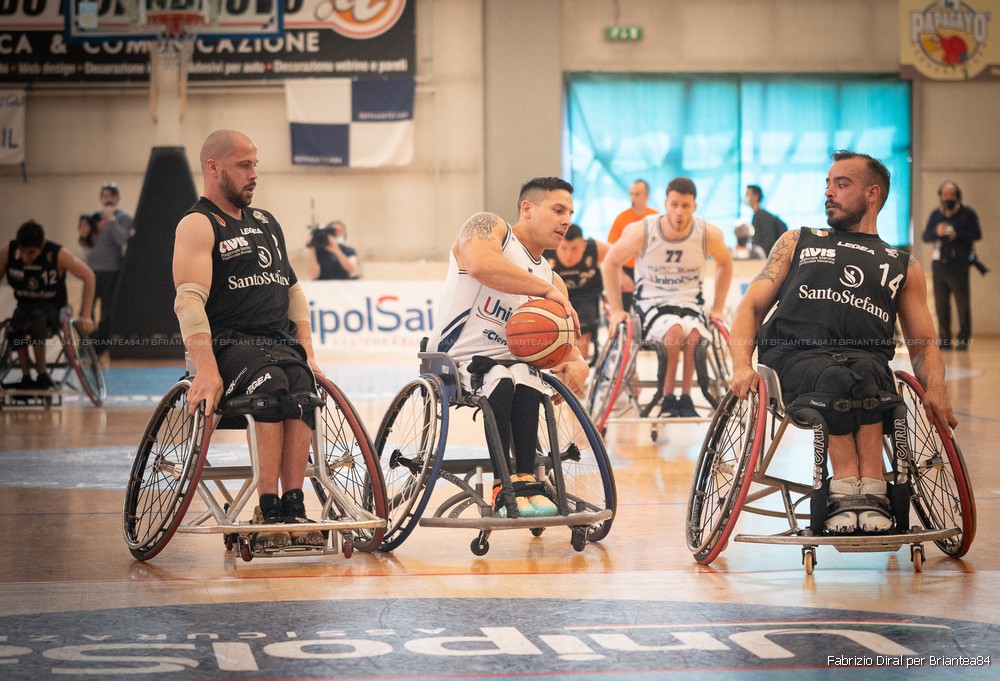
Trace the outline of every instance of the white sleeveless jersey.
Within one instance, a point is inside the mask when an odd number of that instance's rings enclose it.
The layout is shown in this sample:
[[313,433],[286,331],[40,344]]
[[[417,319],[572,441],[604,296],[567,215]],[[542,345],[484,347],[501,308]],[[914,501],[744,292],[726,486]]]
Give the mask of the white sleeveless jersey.
[[659,228],[659,215],[651,215],[643,219],[645,230],[645,245],[636,260],[636,295],[637,305],[644,309],[666,305],[689,308],[700,310],[704,304],[702,281],[705,274],[707,258],[706,249],[706,224],[703,218],[695,215],[692,219],[692,227],[687,237],[677,240],[664,239]]
[[[451,252],[442,303],[436,318],[438,322],[427,348],[432,351],[446,352],[457,361],[466,361],[477,355],[498,359],[515,359],[506,346],[506,324],[513,310],[532,297],[502,293],[483,285],[458,266],[455,256]],[[504,257],[513,263],[547,282],[553,282],[553,274],[550,265],[544,258],[534,259],[517,238],[509,226],[501,249]]]

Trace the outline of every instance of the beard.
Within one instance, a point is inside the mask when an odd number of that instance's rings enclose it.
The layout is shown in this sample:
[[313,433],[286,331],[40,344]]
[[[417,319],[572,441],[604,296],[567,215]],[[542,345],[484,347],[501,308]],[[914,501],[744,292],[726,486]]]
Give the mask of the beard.
[[227,172],[223,171],[221,178],[221,190],[225,197],[237,208],[242,209],[249,206],[252,195],[252,190],[248,191],[242,191],[237,188],[232,178]]
[[[859,201],[854,207],[845,207],[838,204],[827,203],[827,224],[836,231],[853,232],[859,231],[860,227],[860,223],[866,212],[867,208],[863,201]],[[831,215],[830,208],[832,205],[842,210],[842,215],[835,217]]]

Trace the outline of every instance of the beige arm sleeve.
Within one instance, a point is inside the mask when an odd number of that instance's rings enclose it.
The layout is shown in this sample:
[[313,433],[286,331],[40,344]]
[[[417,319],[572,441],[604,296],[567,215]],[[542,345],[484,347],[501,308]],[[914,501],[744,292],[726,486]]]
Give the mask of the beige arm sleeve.
[[288,317],[291,322],[302,322],[309,323],[310,319],[310,313],[307,298],[301,285],[298,282],[289,288],[289,294]]
[[182,283],[177,289],[174,306],[174,310],[179,322],[182,339],[186,340],[195,334],[204,333],[211,335],[211,329],[205,309],[209,293],[208,289],[201,285],[193,283]]

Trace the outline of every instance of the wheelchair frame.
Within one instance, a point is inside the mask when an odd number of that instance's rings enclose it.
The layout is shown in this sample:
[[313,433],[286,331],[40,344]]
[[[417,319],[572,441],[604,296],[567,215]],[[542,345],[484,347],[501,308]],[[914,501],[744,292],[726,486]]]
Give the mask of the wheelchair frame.
[[[537,479],[544,482],[559,511],[557,515],[545,517],[519,517],[505,455],[495,456],[501,449],[493,413],[485,396],[463,393],[456,364],[448,354],[420,352],[421,375],[404,386],[389,405],[375,441],[375,451],[382,464],[389,502],[389,524],[381,550],[390,552],[402,544],[417,525],[479,530],[469,547],[478,557],[488,553],[490,533],[495,530],[530,529],[533,535],[540,536],[546,527],[565,526],[571,527],[571,545],[580,552],[588,541],[600,541],[610,532],[617,504],[613,473],[603,443],[589,417],[574,395],[555,377],[542,373],[543,380],[561,397],[579,429],[563,447],[559,430],[565,410],[557,414],[550,396],[543,394],[539,426],[540,441],[543,429],[547,442],[539,442]],[[451,407],[473,407],[483,418],[489,455],[487,459],[448,459],[445,455]],[[508,518],[496,516],[483,477],[490,472],[500,480]],[[423,517],[438,478],[457,486],[457,492],[439,504],[430,517]],[[593,460],[574,443],[580,435],[586,438]],[[598,474],[601,481],[583,489]],[[470,508],[479,514],[461,517]]]
[[[202,406],[194,415],[189,414],[186,398],[192,379],[189,375],[180,379],[164,396],[150,418],[135,457],[125,495],[123,510],[123,535],[134,558],[147,561],[162,551],[175,533],[222,534],[226,549],[236,551],[245,562],[257,555],[265,557],[342,553],[349,559],[355,549],[372,552],[379,547],[386,525],[386,506],[384,482],[368,436],[352,404],[334,384],[324,377],[316,377],[325,405],[315,408],[315,426],[312,431],[310,460],[305,473],[323,507],[319,522],[264,525],[239,520],[241,513],[254,498],[259,480],[258,451],[252,406],[224,413],[246,417],[250,465],[214,466],[208,462],[209,441],[223,414],[216,412],[208,425]],[[320,530],[327,536],[325,547],[294,545],[279,549],[253,549],[252,535],[271,527],[290,532]],[[185,523],[185,516],[194,497],[194,489],[207,508]],[[225,485],[225,481],[243,481],[235,494]]]
[[[706,436],[697,464],[688,503],[686,532],[688,546],[698,563],[709,564],[724,551],[741,511],[786,520],[789,528],[774,535],[739,534],[735,542],[801,545],[804,571],[811,575],[816,564],[816,546],[829,545],[841,552],[893,552],[908,543],[915,571],[921,572],[925,556],[922,542],[933,541],[947,555],[958,559],[968,551],[975,535],[975,503],[962,456],[955,438],[940,436],[946,429],[928,421],[922,405],[923,387],[917,379],[905,371],[894,372],[907,418],[907,443],[894,443],[889,435],[883,435],[883,451],[891,462],[895,456],[900,475],[884,468],[884,479],[904,486],[897,503],[907,503],[923,527],[914,524],[905,532],[840,535],[817,534],[808,527],[799,528],[798,520],[811,520],[812,513],[800,511],[798,506],[811,502],[815,484],[802,484],[767,473],[786,427],[810,428],[786,413],[776,372],[760,364],[757,390],[741,401],[731,392],[727,393]],[[758,503],[777,494],[781,501],[779,510]]]
[[[0,407],[8,406],[61,406],[63,397],[66,392],[77,394],[83,393],[96,408],[102,406],[107,394],[103,375],[96,352],[91,343],[87,342],[69,308],[63,308],[60,315],[60,327],[56,334],[45,341],[48,350],[51,338],[58,337],[60,348],[55,360],[45,362],[56,386],[51,390],[26,390],[4,387]],[[10,320],[0,321],[0,383],[5,382],[12,373],[21,374],[14,348],[8,337],[7,330]]]
[[[630,317],[618,324],[614,336],[608,339],[595,366],[594,375],[587,398],[588,410],[603,436],[609,424],[647,424],[652,426],[651,439],[655,442],[658,438],[657,426],[669,423],[703,423],[711,420],[711,416],[663,418],[649,415],[659,406],[663,396],[663,385],[667,367],[667,355],[661,343],[653,341],[636,341],[633,333],[640,325]],[[729,347],[729,332],[720,321],[702,316],[702,320],[711,333],[711,338],[702,338],[695,350],[696,376],[699,387],[709,406],[699,405],[703,409],[716,409],[732,381],[732,363]],[[655,352],[657,360],[657,373],[655,381],[635,378],[639,352]],[[640,398],[642,389],[654,389],[654,395],[645,404]],[[619,407],[617,403],[623,390],[628,403],[628,407]],[[636,416],[630,418],[623,415],[630,411]]]

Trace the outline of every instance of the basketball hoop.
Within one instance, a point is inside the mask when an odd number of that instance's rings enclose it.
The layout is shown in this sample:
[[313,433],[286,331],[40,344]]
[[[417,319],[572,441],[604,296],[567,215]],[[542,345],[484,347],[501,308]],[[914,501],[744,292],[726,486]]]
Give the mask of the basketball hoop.
[[[191,9],[164,11],[146,9],[145,20],[147,25],[160,28],[155,45],[151,46],[152,78],[156,78],[164,63],[176,64],[178,69],[179,87],[179,114],[182,121],[185,115],[188,84],[188,68],[194,48],[196,37],[195,27],[204,27],[208,22],[204,11],[200,9]],[[158,82],[151,82],[151,115],[156,119],[157,94]]]

